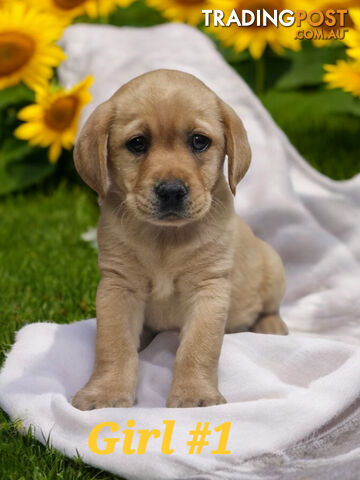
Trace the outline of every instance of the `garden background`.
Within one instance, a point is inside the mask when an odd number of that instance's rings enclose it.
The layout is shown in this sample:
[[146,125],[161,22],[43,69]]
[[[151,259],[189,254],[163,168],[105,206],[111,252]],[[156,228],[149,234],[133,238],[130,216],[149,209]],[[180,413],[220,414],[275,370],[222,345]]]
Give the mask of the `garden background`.
[[[1,364],[14,339],[14,333],[27,323],[38,321],[65,323],[95,316],[95,293],[99,278],[96,251],[81,235],[97,223],[98,209],[95,196],[76,175],[72,160],[72,148],[82,107],[90,101],[91,78],[87,78],[67,92],[57,83],[56,68],[63,60],[63,53],[56,43],[66,26],[75,22],[105,23],[120,26],[146,27],[170,21],[183,21],[193,24],[211,37],[226,60],[248,83],[295,146],[309,163],[324,174],[336,180],[345,180],[360,172],[360,12],[352,2],[315,1],[310,4],[280,0],[222,0],[149,0],[145,1],[117,0],[0,0],[0,215],[1,221],[0,250],[0,360]],[[303,9],[307,11],[317,8],[324,11],[330,8],[348,8],[347,25],[348,31],[344,41],[294,41],[294,29],[282,27],[245,28],[231,27],[222,30],[203,27],[202,8],[220,8],[229,12],[233,9]],[[64,457],[49,447],[42,446],[32,438],[31,432],[25,437],[18,434],[19,422],[10,422],[5,413],[0,411],[0,476],[5,480],[34,479],[109,479],[115,477]]]

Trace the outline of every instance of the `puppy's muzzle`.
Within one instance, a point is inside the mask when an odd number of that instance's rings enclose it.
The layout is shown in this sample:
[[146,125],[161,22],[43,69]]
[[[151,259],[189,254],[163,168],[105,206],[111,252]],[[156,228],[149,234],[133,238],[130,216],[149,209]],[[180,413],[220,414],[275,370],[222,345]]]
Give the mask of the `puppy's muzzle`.
[[179,178],[174,180],[166,180],[162,181],[155,186],[154,190],[157,200],[158,206],[159,218],[162,218],[173,215],[182,215],[185,209],[188,195],[188,187]]

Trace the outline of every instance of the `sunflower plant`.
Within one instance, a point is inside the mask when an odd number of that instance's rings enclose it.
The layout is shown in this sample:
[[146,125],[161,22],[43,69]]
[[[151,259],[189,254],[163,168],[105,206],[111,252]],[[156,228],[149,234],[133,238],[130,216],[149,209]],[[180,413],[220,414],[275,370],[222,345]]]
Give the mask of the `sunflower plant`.
[[73,145],[78,126],[79,118],[82,108],[91,101],[91,96],[88,90],[94,79],[88,75],[84,80],[74,87],[68,90],[58,87],[53,91],[48,87],[44,89],[39,89],[36,93],[35,103],[25,107],[18,112],[18,118],[25,122],[15,130],[15,137],[28,141],[32,145],[39,145],[43,147],[49,147],[49,159],[51,163],[57,162],[63,148],[69,150]]
[[334,64],[328,64],[324,65],[325,74],[324,77],[324,81],[327,82],[330,88],[339,88],[350,93],[356,97],[360,98],[360,9],[355,9],[351,11],[351,27],[349,33],[344,40],[345,45],[348,47],[346,52],[347,56],[347,60],[339,60]]
[[25,3],[15,2],[7,5],[2,9],[0,17],[0,89],[15,85],[22,81],[32,90],[45,85],[52,76],[52,68],[58,66],[65,56],[61,49],[55,43],[61,35],[64,27],[63,23],[58,21],[54,16],[28,8]]

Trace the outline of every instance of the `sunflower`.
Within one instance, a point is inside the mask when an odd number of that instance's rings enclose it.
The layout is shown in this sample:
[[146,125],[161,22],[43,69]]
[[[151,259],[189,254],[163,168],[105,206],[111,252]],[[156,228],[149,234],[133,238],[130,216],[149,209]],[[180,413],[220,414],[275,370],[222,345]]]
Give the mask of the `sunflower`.
[[31,145],[39,145],[43,147],[50,147],[49,152],[49,158],[50,162],[55,163],[60,156],[62,148],[70,149],[73,145],[77,130],[81,111],[84,106],[91,101],[91,96],[89,92],[89,88],[93,81],[92,77],[88,76],[81,82],[69,90],[59,89],[55,91],[50,91],[49,87],[38,91],[36,97],[36,103],[23,108],[18,114],[18,118],[26,122],[18,127],[15,131],[15,136],[23,140],[28,140]]
[[53,43],[61,36],[65,24],[52,16],[27,7],[25,3],[19,2],[13,2],[1,9],[0,20],[0,90],[16,84],[22,81],[33,89],[45,84],[52,75],[52,68],[58,65],[65,57],[61,49]]
[[[239,26],[233,23],[229,27],[213,26],[208,28],[223,42],[224,46],[233,46],[234,50],[239,52],[248,48],[253,58],[258,59],[261,57],[268,44],[275,52],[279,54],[283,53],[284,47],[294,50],[299,50],[301,46],[301,42],[295,39],[296,33],[296,26],[286,27],[279,24],[278,29],[269,21],[267,26],[256,26],[256,22],[250,26]],[[239,16],[241,11],[246,9],[253,11],[265,9],[270,15],[274,15],[275,9],[279,12],[286,9],[294,10],[295,6],[289,6],[286,0],[223,0],[221,9],[225,12],[224,20],[228,18],[234,8]],[[214,9],[218,8],[218,4],[216,0],[211,0]]]
[[351,10],[351,17],[353,24],[353,28],[349,29],[349,31],[345,36],[344,42],[348,47],[347,54],[355,59],[360,60],[360,9]]
[[330,88],[342,88],[344,91],[352,93],[355,96],[360,96],[360,60],[357,61],[347,62],[343,60],[338,60],[336,65],[324,65],[324,69],[328,72],[323,77],[324,81],[328,83]]
[[[335,10],[344,9],[348,10],[351,15],[347,14],[344,16],[345,22],[344,28],[339,26],[340,18],[340,14],[335,14],[336,25],[332,26],[328,26],[325,22],[321,25],[317,27],[313,27],[308,24],[308,28],[314,30],[322,30],[327,35],[333,30],[338,30],[343,28],[348,29],[353,26],[353,20],[352,16],[353,8],[358,4],[358,0],[317,0],[314,5],[313,1],[306,0],[303,5],[303,9],[307,11],[308,13],[313,10],[320,10],[325,14],[326,11],[331,9]],[[329,46],[330,40],[314,39],[313,42],[314,46],[321,47]],[[314,14],[312,18],[315,21],[319,20],[318,15]],[[345,31],[345,39],[349,33]]]
[[118,6],[125,7],[131,4],[135,0],[27,0],[27,2],[37,6],[37,7],[55,15],[65,17],[71,20],[81,15],[87,15],[92,18],[103,17],[110,13]]
[[203,18],[202,10],[209,7],[209,2],[206,0],[145,0],[150,7],[153,7],[161,11],[165,18],[171,21],[186,22],[195,25],[197,25]]

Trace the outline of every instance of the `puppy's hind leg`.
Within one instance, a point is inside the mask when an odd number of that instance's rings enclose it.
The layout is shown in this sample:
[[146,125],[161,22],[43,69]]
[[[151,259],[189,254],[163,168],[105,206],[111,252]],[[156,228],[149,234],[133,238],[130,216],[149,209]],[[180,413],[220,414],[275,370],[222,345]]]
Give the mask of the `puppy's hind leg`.
[[256,322],[251,328],[250,331],[257,333],[269,334],[286,335],[288,334],[288,329],[286,325],[278,313],[274,313],[270,314],[262,314]]
[[281,317],[279,313],[280,304],[285,292],[286,285],[285,272],[280,256],[266,243],[262,242],[264,265],[263,297],[263,302],[262,311],[250,331],[257,333],[284,335],[288,335],[288,329]]

